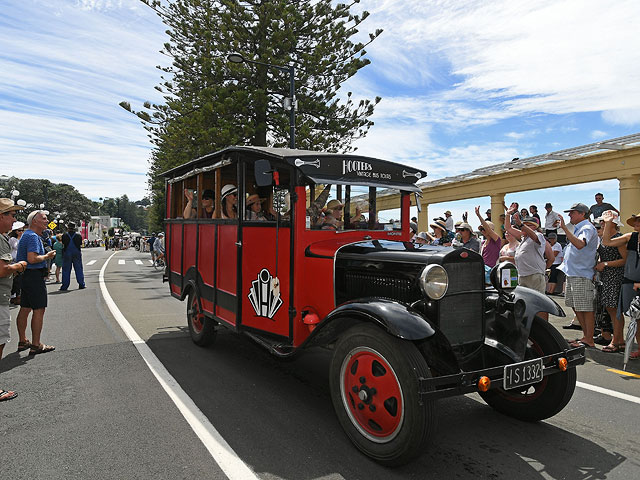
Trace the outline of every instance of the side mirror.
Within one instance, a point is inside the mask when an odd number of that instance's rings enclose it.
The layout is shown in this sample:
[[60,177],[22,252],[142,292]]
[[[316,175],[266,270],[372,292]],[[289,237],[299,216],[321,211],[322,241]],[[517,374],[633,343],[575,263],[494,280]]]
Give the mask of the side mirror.
[[273,170],[269,161],[265,159],[261,159],[256,161],[254,165],[256,186],[260,187],[271,186],[273,182]]
[[420,192],[414,192],[416,207],[418,212],[420,213],[422,210],[422,208],[420,200],[422,197],[422,193]]
[[518,272],[516,267],[513,263],[505,261],[494,266],[490,273],[491,284],[499,291],[512,291],[518,284]]

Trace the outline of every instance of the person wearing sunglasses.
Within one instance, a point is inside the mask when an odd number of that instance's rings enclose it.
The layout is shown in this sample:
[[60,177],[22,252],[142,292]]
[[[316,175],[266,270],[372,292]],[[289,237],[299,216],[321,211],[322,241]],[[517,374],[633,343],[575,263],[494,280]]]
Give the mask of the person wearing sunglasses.
[[[13,225],[16,219],[16,212],[24,208],[14,204],[13,200],[6,198],[0,198],[0,359],[1,359],[4,347],[10,338],[10,325],[11,321],[10,306],[10,299],[12,286],[13,282],[12,278],[14,274],[25,270],[26,266],[26,262],[13,263],[9,241],[7,234],[11,231]],[[10,400],[17,396],[16,391],[5,390],[0,388],[0,402]]]

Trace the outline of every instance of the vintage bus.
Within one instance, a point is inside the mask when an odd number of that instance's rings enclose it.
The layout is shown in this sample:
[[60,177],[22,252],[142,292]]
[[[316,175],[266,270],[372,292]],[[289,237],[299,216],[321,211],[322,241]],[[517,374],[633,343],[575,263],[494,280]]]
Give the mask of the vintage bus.
[[556,414],[569,402],[576,384],[576,365],[584,363],[584,348],[569,348],[564,338],[536,313],[541,311],[563,316],[562,309],[548,297],[518,285],[516,267],[506,262],[491,270],[492,285],[486,286],[482,256],[463,248],[413,245],[409,225],[410,205],[419,203],[420,188],[415,183],[426,176],[425,171],[387,161],[356,155],[236,145],[202,157],[164,173],[166,184],[166,276],[172,296],[187,303],[187,321],[192,340],[201,347],[213,344],[218,328],[229,328],[256,341],[278,357],[292,357],[310,346],[331,345],[330,390],[337,416],[348,437],[364,453],[384,465],[399,465],[422,453],[435,425],[434,399],[478,391],[491,407],[514,417],[533,422]]

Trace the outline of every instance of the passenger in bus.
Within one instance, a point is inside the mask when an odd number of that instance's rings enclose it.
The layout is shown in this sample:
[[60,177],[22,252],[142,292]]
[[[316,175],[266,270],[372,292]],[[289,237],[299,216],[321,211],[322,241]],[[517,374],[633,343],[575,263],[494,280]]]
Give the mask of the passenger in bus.
[[237,212],[237,187],[232,184],[224,185],[221,191],[221,203],[222,207],[221,218],[224,219],[235,219],[238,217]]
[[266,199],[260,198],[258,194],[253,194],[248,196],[245,203],[246,207],[246,212],[245,219],[252,221],[266,221],[267,219],[263,210],[263,205]]
[[[205,189],[202,195],[201,204],[201,210],[199,216],[201,218],[213,218],[214,210],[214,201],[215,195],[214,191],[210,189]],[[190,189],[185,189],[185,196],[187,199],[187,203],[184,210],[183,217],[185,219],[196,218],[197,212],[193,204],[194,202],[194,192]]]
[[339,201],[333,198],[327,205],[327,209],[325,210],[321,228],[324,230],[343,230],[343,223],[342,218],[344,205]]

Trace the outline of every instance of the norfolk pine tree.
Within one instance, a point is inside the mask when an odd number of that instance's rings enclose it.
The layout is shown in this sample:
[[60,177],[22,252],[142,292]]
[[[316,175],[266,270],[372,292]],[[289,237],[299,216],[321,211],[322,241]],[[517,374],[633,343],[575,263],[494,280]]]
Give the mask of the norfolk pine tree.
[[127,101],[120,104],[140,118],[154,146],[151,156],[149,173],[154,207],[151,214],[152,230],[161,226],[164,203],[164,183],[159,173],[195,158],[231,145],[247,145],[287,147],[289,142],[289,116],[282,106],[282,100],[290,94],[288,73],[266,66],[247,63],[233,64],[227,60],[228,53],[239,52],[247,59],[286,67],[291,61],[295,65],[298,108],[296,115],[296,148],[347,153],[353,150],[352,141],[364,136],[373,123],[369,118],[380,99],[353,101],[351,91],[339,99],[338,92],[342,84],[370,62],[365,56],[365,49],[383,30],[370,33],[365,43],[350,41],[369,12],[351,13],[354,3],[332,5],[331,0],[176,0],[169,3],[153,0],[140,0],[156,12],[166,26],[169,39],[161,52],[171,59],[171,66],[157,66],[163,73],[161,84],[155,88],[163,94],[164,104],[145,103],[143,110],[133,111]]

